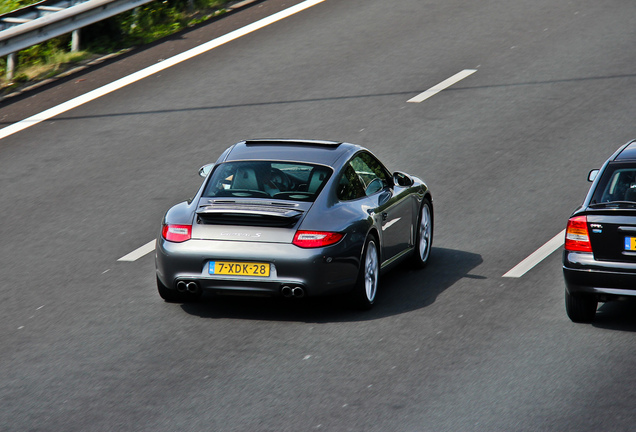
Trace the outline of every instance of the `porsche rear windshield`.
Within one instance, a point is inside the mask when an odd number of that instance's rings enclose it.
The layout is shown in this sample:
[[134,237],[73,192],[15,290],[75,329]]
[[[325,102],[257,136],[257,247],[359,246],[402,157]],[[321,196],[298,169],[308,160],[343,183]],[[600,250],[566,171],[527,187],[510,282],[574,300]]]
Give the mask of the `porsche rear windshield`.
[[216,166],[203,194],[204,197],[267,198],[301,201],[313,201],[322,189],[332,173],[331,169],[324,166],[293,162],[253,161],[238,161],[234,162],[227,162]]

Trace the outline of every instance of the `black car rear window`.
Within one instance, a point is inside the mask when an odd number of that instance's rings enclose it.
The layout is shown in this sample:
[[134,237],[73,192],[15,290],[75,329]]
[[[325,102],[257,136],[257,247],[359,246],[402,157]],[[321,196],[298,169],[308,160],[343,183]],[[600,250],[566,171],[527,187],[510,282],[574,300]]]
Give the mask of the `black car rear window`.
[[300,201],[314,201],[331,175],[333,170],[324,166],[293,162],[257,161],[237,161],[225,163],[216,166],[203,193],[204,197],[269,198]]
[[593,196],[592,204],[622,201],[631,201],[636,202],[636,164],[617,164],[609,165],[604,171]]

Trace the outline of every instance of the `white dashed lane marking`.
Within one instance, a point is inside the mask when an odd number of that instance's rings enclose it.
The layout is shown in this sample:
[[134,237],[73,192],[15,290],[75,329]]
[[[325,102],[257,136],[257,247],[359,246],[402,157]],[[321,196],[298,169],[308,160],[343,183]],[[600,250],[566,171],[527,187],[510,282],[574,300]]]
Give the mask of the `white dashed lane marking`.
[[128,262],[132,262],[137,260],[142,257],[154,251],[156,246],[156,240],[153,240],[142,246],[128,254],[118,259],[118,261]]
[[477,71],[476,69],[466,69],[460,72],[441,82],[433,87],[408,100],[407,102],[412,103],[420,103],[447,88],[462,80],[471,75]]
[[518,278],[522,276],[527,272],[533,268],[563,245],[565,240],[565,229],[558,234],[530,255],[516,266],[506,273],[502,277]]

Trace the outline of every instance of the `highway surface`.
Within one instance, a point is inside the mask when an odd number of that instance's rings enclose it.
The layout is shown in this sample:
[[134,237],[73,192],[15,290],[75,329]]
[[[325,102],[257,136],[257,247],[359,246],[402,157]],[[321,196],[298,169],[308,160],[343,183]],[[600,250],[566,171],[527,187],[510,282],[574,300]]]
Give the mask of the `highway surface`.
[[[602,304],[593,325],[572,324],[565,314],[559,237],[538,261],[512,277],[502,277],[560,233],[589,186],[585,177],[619,146],[636,137],[636,4],[631,0],[508,1],[412,0],[328,0],[303,3],[299,0],[266,0],[250,8],[0,104],[0,305],[0,431],[630,431],[636,429],[636,303]],[[156,293],[152,247],[164,210],[194,194],[201,181],[196,171],[235,141],[258,137],[323,138],[366,145],[391,168],[423,177],[435,195],[435,239],[430,265],[422,271],[403,266],[382,277],[378,302],[371,312],[351,311],[333,299],[297,301],[207,298],[197,305],[165,304]],[[68,107],[39,114],[150,66],[164,63],[167,67]],[[233,32],[236,37],[186,60],[166,64],[173,56]],[[306,7],[275,21],[258,21],[299,4]],[[438,92],[427,91],[463,72],[462,78]],[[248,32],[238,30],[257,21],[265,25]],[[136,258],[119,260],[137,250]]]

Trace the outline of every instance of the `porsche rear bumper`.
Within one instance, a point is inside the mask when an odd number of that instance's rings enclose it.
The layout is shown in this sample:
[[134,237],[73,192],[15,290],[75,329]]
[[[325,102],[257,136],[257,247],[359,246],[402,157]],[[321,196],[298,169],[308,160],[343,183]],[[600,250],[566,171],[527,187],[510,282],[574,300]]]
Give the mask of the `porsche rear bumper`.
[[[357,278],[362,245],[358,246],[345,241],[323,248],[304,249],[291,244],[241,241],[203,240],[193,239],[180,243],[168,242],[160,237],[157,241],[156,254],[157,277],[168,288],[175,290],[179,281],[194,281],[204,290],[209,290],[227,294],[279,296],[283,287],[300,287],[305,295],[314,296],[334,294],[350,290]],[[269,263],[271,272],[268,277],[250,276],[222,275],[209,274],[209,261],[226,261],[252,263]]]

